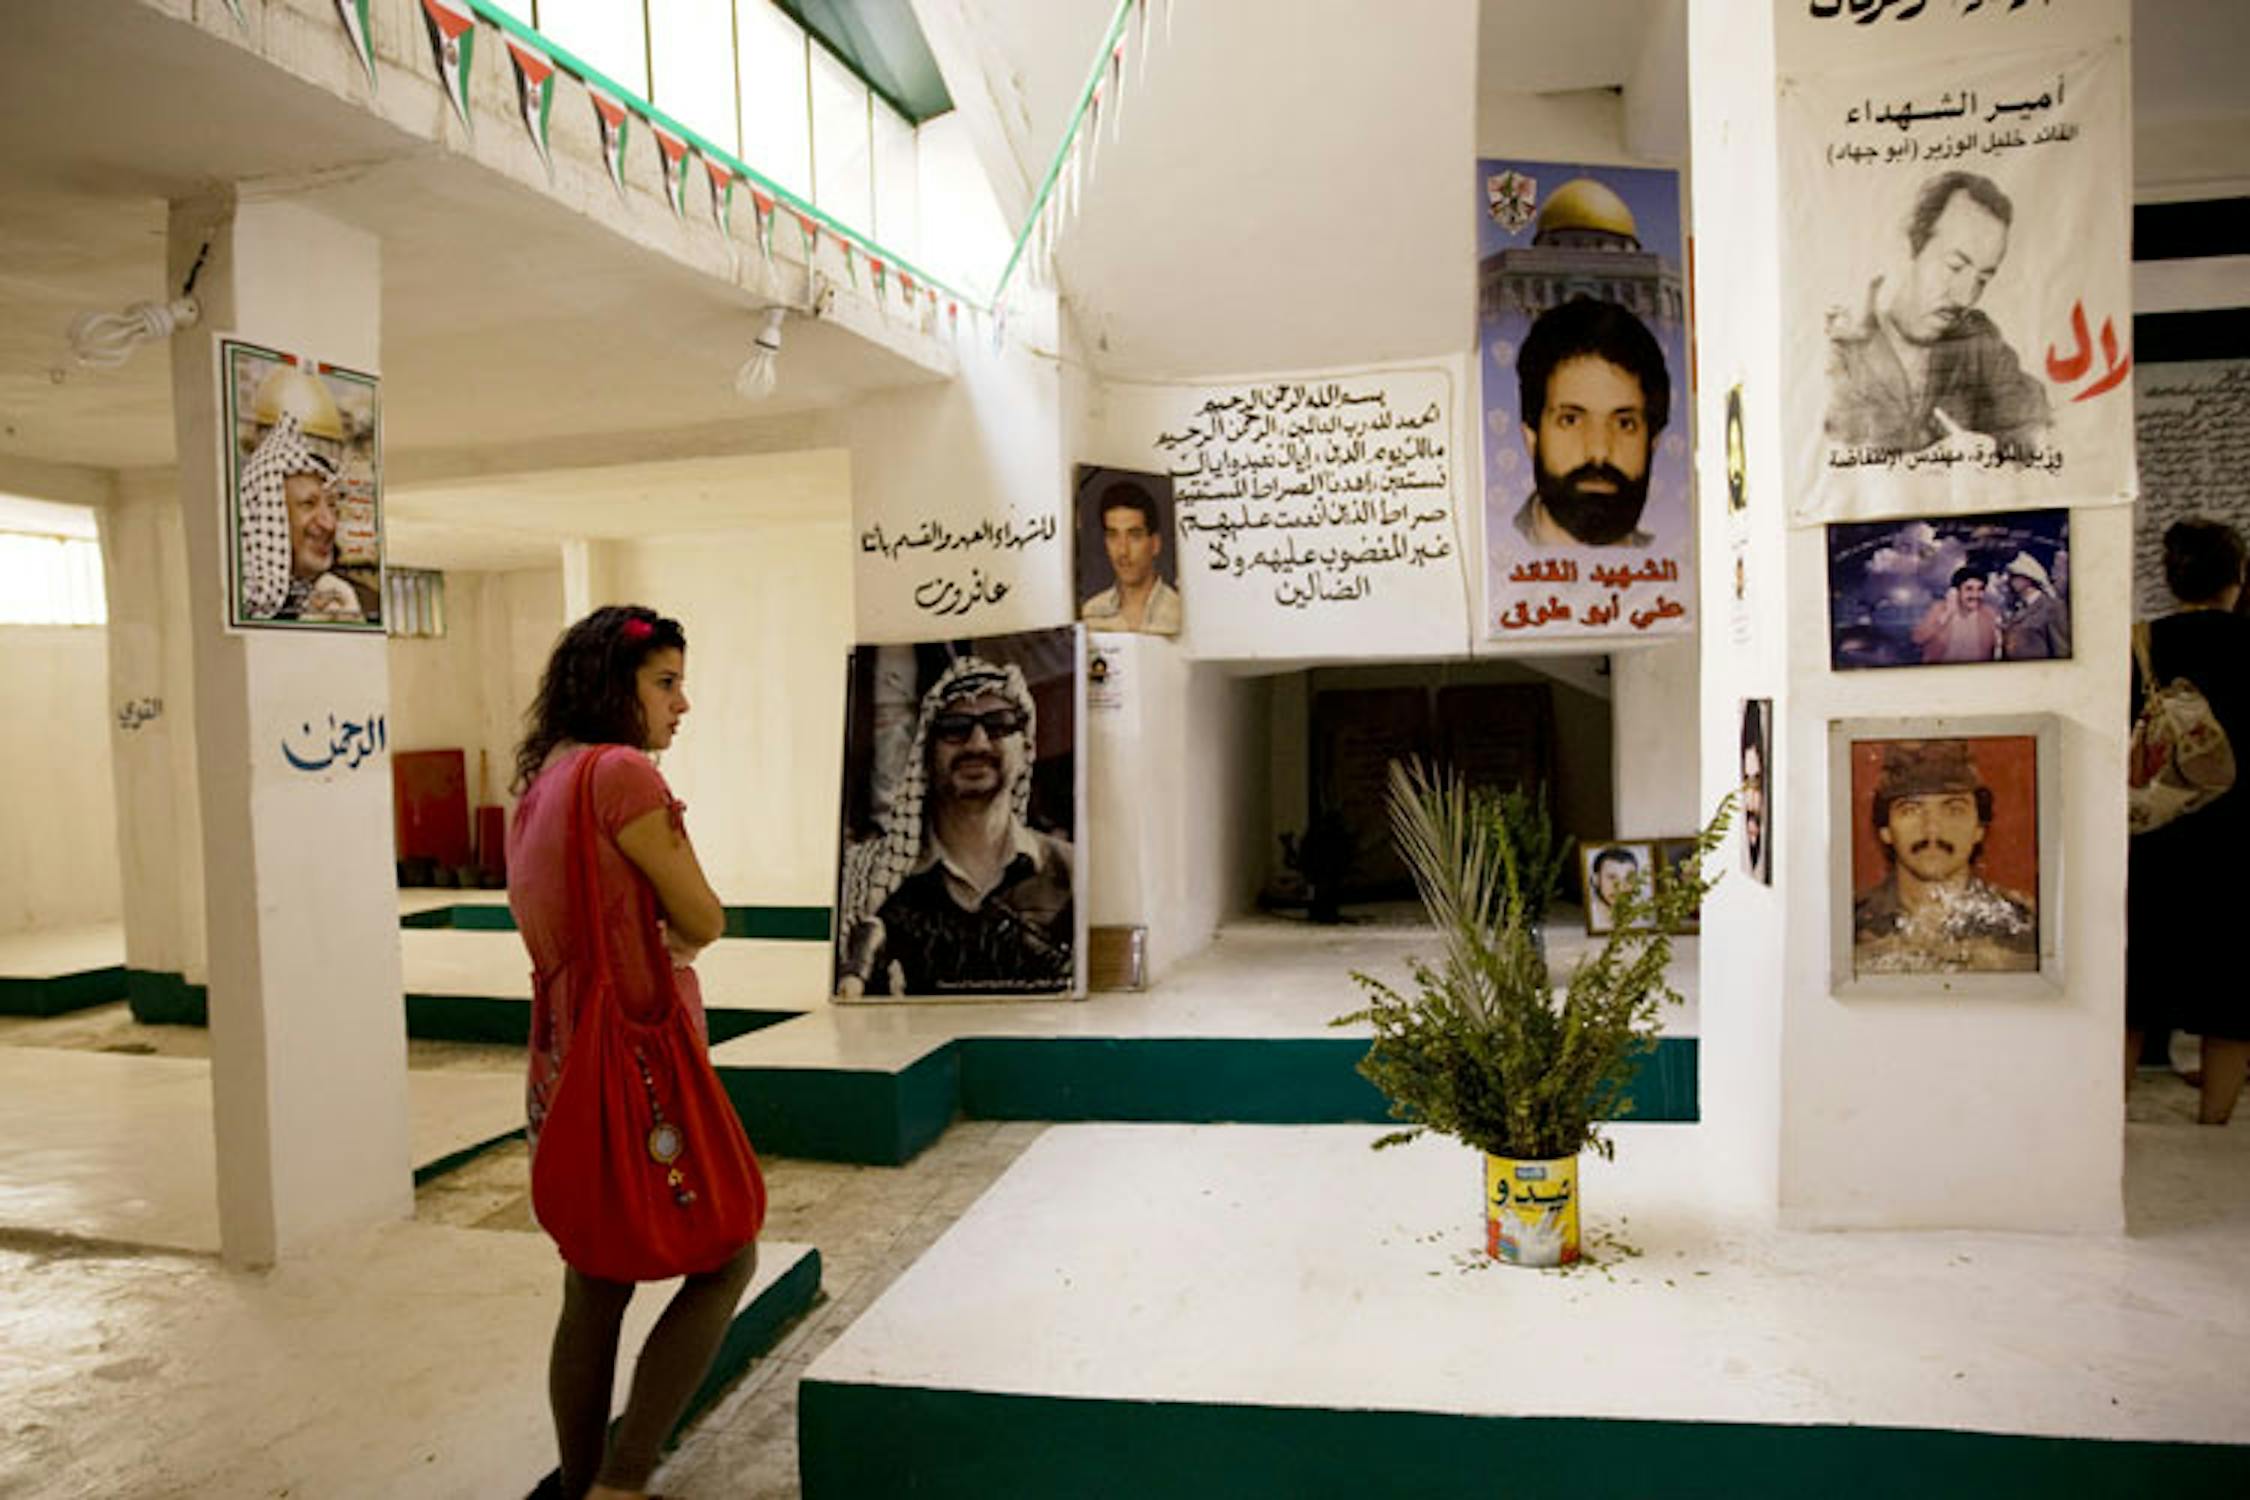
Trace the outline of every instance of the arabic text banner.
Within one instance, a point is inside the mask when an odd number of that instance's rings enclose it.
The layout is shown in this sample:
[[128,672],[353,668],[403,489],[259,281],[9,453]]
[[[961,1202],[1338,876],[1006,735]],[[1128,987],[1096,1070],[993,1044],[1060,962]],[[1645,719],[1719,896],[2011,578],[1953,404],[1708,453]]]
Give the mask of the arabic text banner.
[[1964,61],[1893,64],[1781,81],[1783,216],[1784,360],[1793,374],[1783,404],[1794,523],[2130,501],[2133,490],[2126,52],[2121,42],[2090,49],[1994,53]]
[[1111,430],[1115,451],[1172,480],[1186,653],[1205,659],[1373,658],[1462,654],[1467,647],[1467,605],[1457,512],[1460,436],[1456,429],[1455,372],[1444,368],[1417,367],[1266,377],[1215,385],[1120,384],[1112,387]]

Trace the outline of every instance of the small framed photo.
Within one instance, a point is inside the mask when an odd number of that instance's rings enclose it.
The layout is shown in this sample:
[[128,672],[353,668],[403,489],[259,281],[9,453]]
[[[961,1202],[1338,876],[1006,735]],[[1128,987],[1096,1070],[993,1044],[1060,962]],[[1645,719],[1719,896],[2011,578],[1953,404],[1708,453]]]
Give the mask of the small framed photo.
[[223,434],[221,489],[225,508],[228,630],[264,629],[383,634],[384,618],[380,384],[377,375],[229,337],[216,340]]
[[2059,994],[2059,732],[2051,715],[1963,719],[1834,721],[1830,726],[1832,809],[1832,980],[1838,994]]
[[1741,834],[1741,859],[1743,871],[1760,884],[1771,886],[1773,854],[1772,699],[1741,700],[1739,747],[1740,786],[1738,791]]
[[1587,932],[1591,935],[1605,935],[1616,929],[1612,903],[1628,889],[1652,880],[1657,858],[1654,842],[1649,840],[1580,842],[1581,888]]
[[[1655,867],[1659,880],[1695,874],[1698,854],[1696,837],[1680,836],[1654,840]],[[1677,931],[1684,935],[1694,935],[1700,931],[1700,907],[1692,911]]]
[[2054,509],[1829,525],[1826,530],[1830,593],[1831,665],[1837,671],[1953,664],[2069,659],[2073,654],[2070,598],[2069,511]]

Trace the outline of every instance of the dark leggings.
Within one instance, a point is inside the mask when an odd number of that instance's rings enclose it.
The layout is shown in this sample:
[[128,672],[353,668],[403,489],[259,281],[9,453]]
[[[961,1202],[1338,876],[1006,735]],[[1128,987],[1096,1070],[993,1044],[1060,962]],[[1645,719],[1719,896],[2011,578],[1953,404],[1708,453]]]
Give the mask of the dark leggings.
[[645,1490],[665,1440],[708,1370],[757,1262],[754,1241],[718,1270],[686,1277],[651,1331],[636,1364],[628,1406],[611,1441],[608,1428],[622,1318],[637,1284],[606,1281],[566,1268],[563,1305],[554,1335],[549,1372],[550,1399],[559,1443],[562,1492],[567,1500],[579,1500],[595,1482],[626,1490]]

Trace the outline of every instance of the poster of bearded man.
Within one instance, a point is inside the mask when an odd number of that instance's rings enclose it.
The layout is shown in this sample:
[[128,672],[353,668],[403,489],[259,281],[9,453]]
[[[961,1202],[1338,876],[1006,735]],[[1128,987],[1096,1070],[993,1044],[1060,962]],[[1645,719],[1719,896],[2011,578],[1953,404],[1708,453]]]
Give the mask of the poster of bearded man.
[[1478,161],[1479,348],[1484,466],[1485,634],[1494,640],[1658,638],[1692,633],[1695,596],[1688,445],[1688,338],[1677,174],[1672,171],[1490,160]]

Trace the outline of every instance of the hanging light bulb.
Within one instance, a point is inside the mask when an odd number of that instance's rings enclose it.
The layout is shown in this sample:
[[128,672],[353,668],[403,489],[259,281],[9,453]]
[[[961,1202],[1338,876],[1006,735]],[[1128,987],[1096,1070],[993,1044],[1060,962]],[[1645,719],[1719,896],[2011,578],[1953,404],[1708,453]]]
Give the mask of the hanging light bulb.
[[82,313],[71,322],[67,335],[77,363],[84,367],[108,369],[122,365],[140,343],[163,340],[179,329],[194,326],[200,317],[200,307],[192,296],[183,296],[168,303],[135,302],[122,314]]
[[776,305],[766,310],[763,322],[753,341],[753,351],[737,371],[734,382],[736,392],[746,400],[760,400],[771,395],[777,384],[777,366],[781,343],[781,332],[787,309]]

